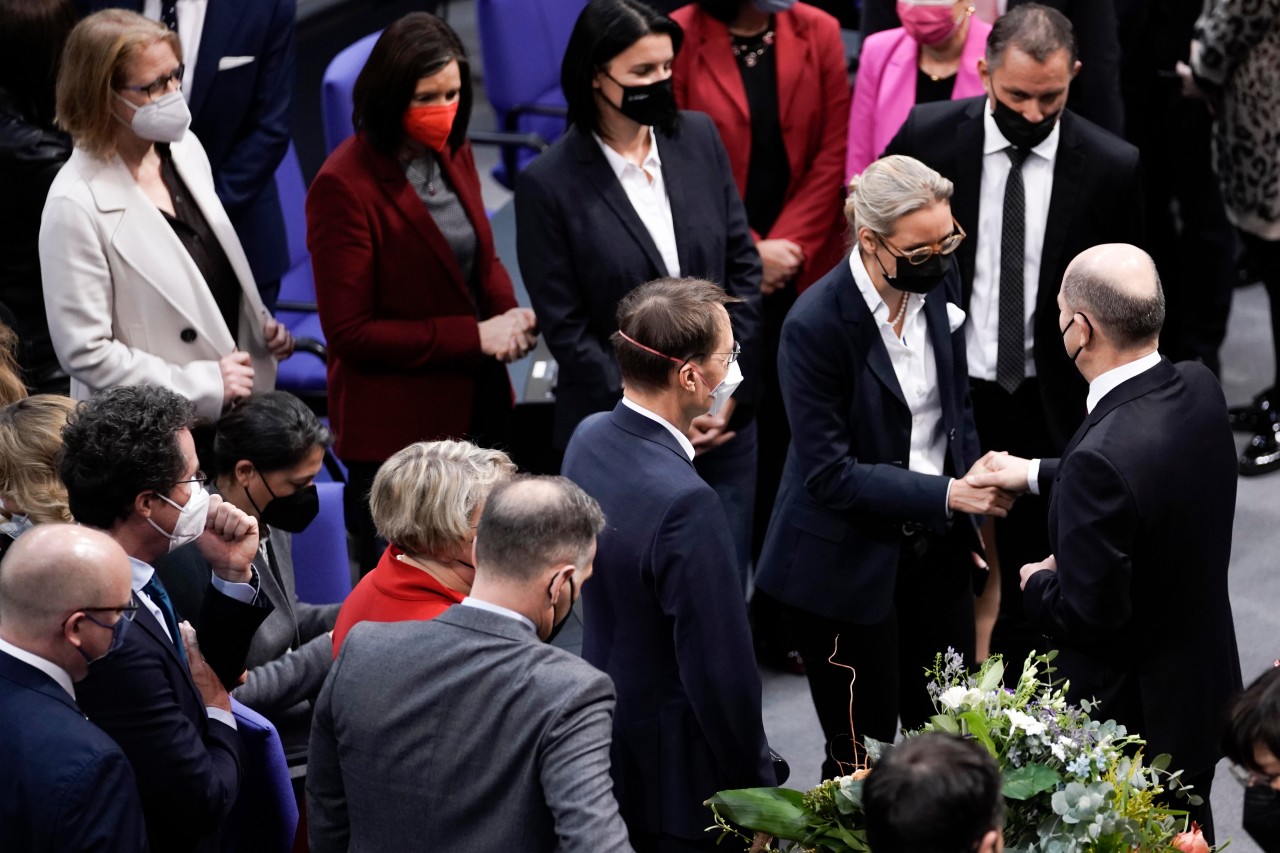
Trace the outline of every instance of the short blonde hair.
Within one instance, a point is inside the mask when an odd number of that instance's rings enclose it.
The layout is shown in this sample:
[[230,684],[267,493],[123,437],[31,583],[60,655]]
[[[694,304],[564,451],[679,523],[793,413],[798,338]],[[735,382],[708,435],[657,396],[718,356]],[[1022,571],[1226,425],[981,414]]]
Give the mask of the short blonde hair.
[[14,330],[0,321],[0,406],[6,406],[27,397],[27,389],[22,377],[22,371],[16,360],[16,354],[19,343],[18,337]]
[[370,494],[370,509],[375,526],[380,536],[411,554],[434,555],[469,539],[473,512],[485,501],[493,486],[514,476],[517,467],[503,451],[481,448],[467,441],[442,440],[414,443],[389,458],[377,471]]
[[72,522],[66,489],[59,476],[56,459],[62,446],[62,429],[77,403],[67,397],[49,394],[31,396],[0,409],[0,492],[12,497],[17,509],[28,516],[33,523]]
[[114,91],[123,84],[126,68],[139,53],[157,42],[168,43],[180,63],[182,52],[178,36],[162,24],[130,11],[119,9],[107,9],[86,17],[72,30],[64,49],[56,86],[56,122],[73,137],[76,145],[95,157],[105,160],[116,155],[119,122],[113,110]]
[[850,180],[845,208],[845,215],[853,231],[855,239],[859,228],[864,226],[883,236],[890,236],[895,232],[898,220],[909,214],[937,203],[949,202],[954,190],[953,182],[915,158],[899,155],[889,155],[869,164],[863,172]]

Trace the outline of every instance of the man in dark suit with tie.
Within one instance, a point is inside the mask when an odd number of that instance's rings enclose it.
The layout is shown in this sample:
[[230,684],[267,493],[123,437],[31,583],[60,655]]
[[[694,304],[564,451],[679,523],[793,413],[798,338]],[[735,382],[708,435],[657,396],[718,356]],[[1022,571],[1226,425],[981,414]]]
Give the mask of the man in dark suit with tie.
[[103,533],[65,524],[44,524],[33,528],[13,544],[0,567],[0,732],[0,849],[30,853],[85,853],[92,851],[146,851],[146,833],[132,769],[118,744],[86,719],[76,703],[74,682],[82,680],[91,666],[101,663],[128,629],[133,616],[128,559],[120,547]]
[[694,418],[720,408],[741,377],[727,305],[735,300],[716,285],[696,279],[660,279],[638,287],[621,301],[612,346],[622,373],[624,399],[610,412],[591,415],[577,428],[566,451],[563,472],[599,502],[610,522],[599,538],[594,588],[584,600],[583,658],[612,676],[618,692],[612,756],[615,791],[635,849],[642,852],[715,849],[703,801],[720,789],[775,785],[775,777],[761,719],[761,689],[735,567],[736,559],[722,504],[693,468],[694,450],[687,436]]
[[[59,474],[67,488],[70,510],[79,523],[105,531],[129,554],[137,616],[114,655],[95,666],[76,692],[86,714],[120,744],[135,770],[152,850],[185,851],[216,844],[216,830],[234,803],[239,790],[244,752],[225,688],[238,683],[254,632],[271,611],[252,566],[258,547],[257,520],[205,491],[190,431],[195,415],[190,402],[164,387],[143,385],[110,387],[79,406],[64,429]],[[212,569],[200,616],[199,650],[185,649],[177,615],[150,561],[193,540]]]
[[255,279],[268,307],[274,309],[281,276],[289,269],[289,255],[283,215],[273,176],[290,143],[295,65],[296,0],[76,0],[84,15],[106,8],[124,7],[158,20],[177,32],[183,49],[186,72],[181,87],[192,116],[191,128],[209,156],[216,190],[245,251]]
[[1088,416],[1059,459],[1032,461],[999,454],[987,462],[996,472],[970,477],[974,483],[1050,493],[1048,557],[1020,569],[1028,615],[1062,650],[1055,664],[1071,684],[1067,699],[1097,698],[1104,718],[1112,718],[1146,738],[1148,755],[1167,753],[1205,803],[1187,807],[1211,838],[1210,787],[1220,752],[1220,726],[1226,703],[1242,685],[1227,580],[1237,480],[1234,445],[1222,390],[1209,369],[1191,361],[1174,366],[1157,351],[1165,301],[1154,263],[1146,253],[1130,245],[1102,245],[1081,254],[1069,265],[1058,299],[1062,346],[1089,384]]
[[[988,96],[916,107],[885,153],[907,154],[925,162],[955,182],[952,211],[969,236],[957,253],[961,272],[962,306],[968,314],[967,353],[975,420],[983,449],[1007,450],[1024,457],[1058,454],[1084,416],[1085,386],[1061,348],[1054,300],[1066,263],[1083,249],[1105,242],[1143,242],[1142,192],[1137,149],[1064,108],[1078,64],[1071,25],[1061,13],[1036,3],[1016,6],[996,22],[979,68]],[[1017,665],[1037,643],[1022,613],[1016,568],[1045,553],[1045,503],[1035,497],[1017,503],[1007,518],[995,522],[995,551],[1002,567],[1000,613],[991,646]]]

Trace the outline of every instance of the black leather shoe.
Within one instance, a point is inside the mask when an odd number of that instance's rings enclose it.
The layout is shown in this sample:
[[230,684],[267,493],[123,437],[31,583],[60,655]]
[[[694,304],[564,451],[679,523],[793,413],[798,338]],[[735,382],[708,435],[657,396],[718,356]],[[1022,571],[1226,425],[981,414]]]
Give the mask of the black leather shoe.
[[1265,474],[1280,469],[1280,414],[1273,407],[1268,410],[1260,413],[1261,427],[1251,440],[1239,461],[1239,468],[1241,476],[1251,476]]
[[1229,407],[1228,413],[1230,426],[1235,431],[1259,434],[1267,431],[1265,415],[1276,408],[1276,401],[1272,400],[1274,389],[1268,388],[1256,395],[1249,404]]

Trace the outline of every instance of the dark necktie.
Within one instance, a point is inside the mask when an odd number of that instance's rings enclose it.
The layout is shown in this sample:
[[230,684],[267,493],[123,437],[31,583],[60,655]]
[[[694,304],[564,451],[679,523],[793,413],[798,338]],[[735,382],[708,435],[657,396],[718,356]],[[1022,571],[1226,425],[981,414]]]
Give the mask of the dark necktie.
[[160,22],[175,33],[178,31],[178,23],[176,5],[176,0],[161,0]]
[[166,626],[168,629],[179,656],[186,663],[185,651],[172,602],[157,575],[153,574],[150,580],[143,586],[142,590],[160,610]]
[[1024,381],[1025,369],[1024,262],[1025,258],[1025,197],[1022,167],[1031,150],[1011,146],[1004,151],[1010,158],[1011,166],[1006,183],[1003,204],[1003,219],[1000,260],[997,365],[996,376],[997,384],[1008,393],[1013,394]]

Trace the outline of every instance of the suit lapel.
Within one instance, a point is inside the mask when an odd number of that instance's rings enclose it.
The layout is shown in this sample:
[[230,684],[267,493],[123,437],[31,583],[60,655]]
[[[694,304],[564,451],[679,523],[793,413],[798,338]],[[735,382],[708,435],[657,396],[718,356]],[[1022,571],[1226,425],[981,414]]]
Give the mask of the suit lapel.
[[193,680],[188,666],[179,655],[174,642],[181,642],[181,638],[170,639],[165,629],[147,607],[135,593],[133,602],[139,607],[136,611],[134,629],[140,627],[146,632],[161,646],[177,668],[183,673],[184,680],[199,702],[203,705],[203,699]]
[[1080,151],[1074,115],[1064,110],[1060,123],[1060,137],[1055,159],[1052,189],[1041,257],[1036,310],[1056,312],[1056,299],[1060,283],[1056,278],[1066,266],[1063,256],[1074,216],[1086,166],[1084,153]]
[[950,327],[947,311],[944,286],[940,286],[933,291],[932,297],[926,297],[924,308],[926,322],[935,360],[943,422],[948,435],[953,435],[956,427],[955,418],[958,406],[954,398],[954,387],[950,379],[954,373],[954,368]]
[[962,296],[962,308],[968,311],[975,265],[979,226],[979,214],[984,136],[983,112],[986,102],[985,96],[971,102],[956,130],[955,146],[956,168],[954,177],[955,193],[952,200],[953,214],[969,236],[964,242],[960,253]]
[[190,110],[193,116],[199,115],[218,69],[219,62],[224,55],[240,21],[245,13],[246,0],[215,0],[216,9],[208,9],[205,14],[196,63],[196,76],[192,83]]
[[908,408],[907,403],[876,322],[859,289],[848,264],[844,263],[840,266],[839,278],[834,286],[842,317],[851,327],[856,346],[859,352],[865,353],[866,363],[873,374],[893,395],[901,404],[904,409]]
[[801,100],[797,94],[805,84],[802,78],[805,68],[810,67],[809,56],[811,45],[806,37],[795,29],[796,15],[776,15],[776,47],[775,54],[780,125],[784,129],[792,125],[789,119]]
[[637,437],[657,444],[671,451],[684,463],[693,468],[693,462],[689,458],[684,449],[668,429],[655,421],[633,410],[620,401],[610,415],[612,422],[621,429]]
[[682,273],[700,266],[692,255],[695,244],[691,241],[696,230],[684,220],[689,211],[685,196],[685,185],[691,178],[685,174],[685,165],[696,160],[681,154],[670,154],[679,145],[678,141],[655,131],[655,140],[659,147],[665,188],[671,209],[678,258]]
[[[593,137],[574,130],[571,134],[576,154],[588,181],[622,223],[637,245],[642,249],[652,268],[643,278],[647,279],[667,274],[666,266],[652,239],[631,203],[617,177]],[[668,164],[664,161],[664,180],[670,193],[672,180],[668,171]],[[677,224],[676,230],[678,238],[680,230]]]
[[[732,41],[726,25],[704,14],[697,19],[702,25],[698,32],[699,36],[697,50],[694,54],[696,63],[700,66],[700,73],[711,79],[737,111],[742,121],[749,121],[750,117],[744,85],[735,59],[731,50],[723,49]],[[780,78],[778,91],[787,91],[782,88]]]

